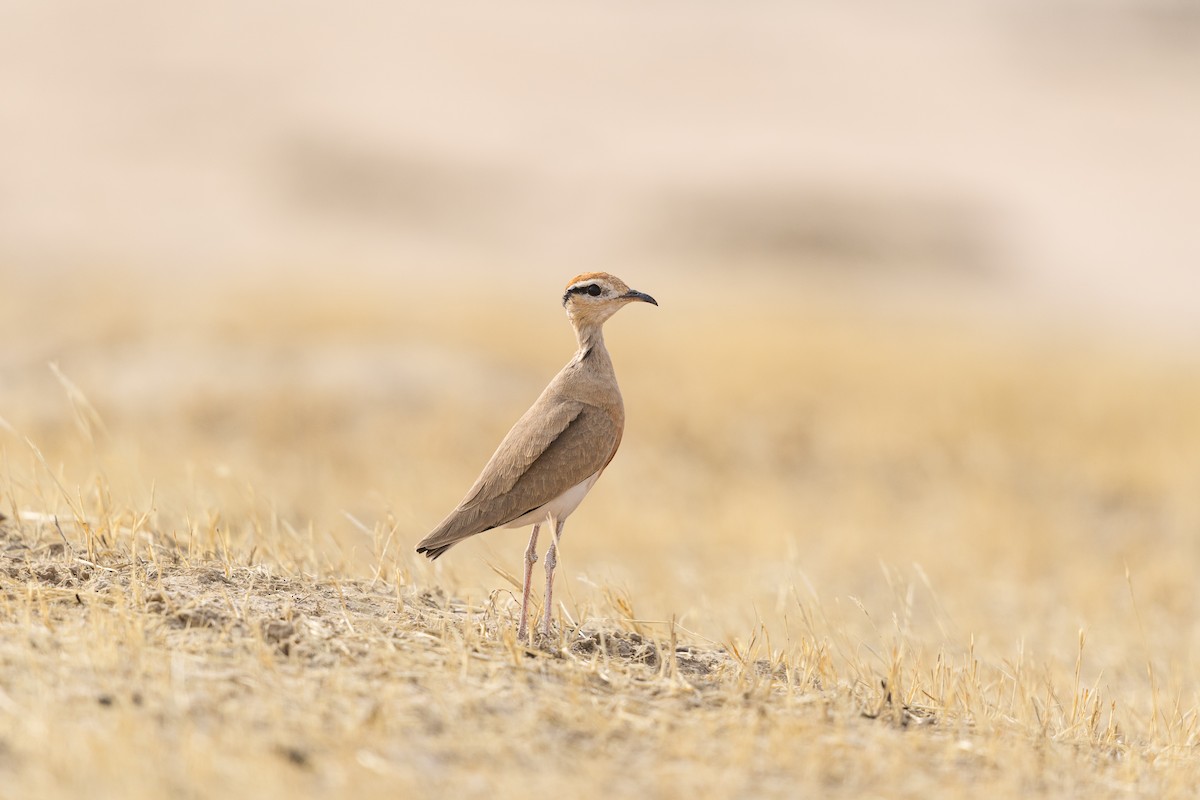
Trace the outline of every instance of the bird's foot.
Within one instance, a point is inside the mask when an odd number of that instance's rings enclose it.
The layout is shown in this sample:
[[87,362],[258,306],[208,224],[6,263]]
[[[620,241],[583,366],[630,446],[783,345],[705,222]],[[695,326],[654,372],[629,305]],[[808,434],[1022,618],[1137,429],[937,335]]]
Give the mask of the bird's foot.
[[557,635],[539,631],[536,636],[536,648],[541,651],[548,654],[557,653],[560,648],[560,641]]
[[518,630],[517,642],[518,646],[526,649],[527,653],[539,652],[549,654],[557,653],[561,647],[561,642],[557,632],[547,633],[539,626],[536,630],[528,631],[524,637]]

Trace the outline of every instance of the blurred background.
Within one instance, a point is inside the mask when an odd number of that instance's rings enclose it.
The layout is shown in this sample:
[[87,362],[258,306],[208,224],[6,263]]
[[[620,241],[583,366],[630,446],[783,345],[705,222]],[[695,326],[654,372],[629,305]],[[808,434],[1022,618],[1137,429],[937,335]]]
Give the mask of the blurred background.
[[[738,631],[796,587],[893,602],[876,563],[919,563],[956,598],[958,621],[1028,618],[1061,603],[1063,624],[1045,636],[1072,649],[1078,619],[1106,615],[1122,590],[1121,563],[1144,567],[1185,621],[1197,619],[1185,564],[1160,553],[1196,553],[1197,343],[1200,279],[1200,5],[1179,0],[652,3],[116,2],[6,2],[0,14],[0,418],[41,447],[63,484],[82,496],[154,512],[160,531],[232,532],[289,569],[409,570],[411,545],[459,500],[500,437],[572,351],[559,293],[574,273],[608,269],[662,304],[625,311],[608,328],[630,415],[622,456],[573,520],[579,543],[564,547],[571,598],[608,583],[626,586],[662,616],[694,607]],[[484,593],[499,583],[488,562],[516,571],[524,533],[465,544],[445,561],[449,583]],[[63,509],[65,501],[44,478],[9,477],[4,505]],[[11,432],[4,447],[11,477],[44,472]],[[962,581],[962,563],[987,564],[992,579]],[[768,576],[747,596],[746,575]]]
[[639,276],[669,297],[682,276],[714,284],[765,269],[859,293],[928,296],[951,287],[967,300],[1058,318],[1080,314],[1127,327],[1192,327],[1198,295],[1200,162],[1200,6],[1181,0],[866,2],[659,3],[517,4],[274,3],[8,3],[0,19],[0,259],[5,275],[49,272],[65,282],[129,272],[206,283],[255,274],[277,288],[312,281],[423,277],[469,285],[488,273],[535,288],[596,267]]

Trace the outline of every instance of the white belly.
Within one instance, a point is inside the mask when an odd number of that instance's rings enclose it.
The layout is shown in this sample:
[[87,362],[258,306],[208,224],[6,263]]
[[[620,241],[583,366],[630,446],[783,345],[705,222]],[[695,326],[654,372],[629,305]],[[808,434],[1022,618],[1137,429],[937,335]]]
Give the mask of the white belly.
[[514,528],[538,524],[551,520],[560,522],[566,519],[578,506],[599,477],[602,472],[598,471],[588,478],[572,487],[551,501],[513,520],[503,527]]

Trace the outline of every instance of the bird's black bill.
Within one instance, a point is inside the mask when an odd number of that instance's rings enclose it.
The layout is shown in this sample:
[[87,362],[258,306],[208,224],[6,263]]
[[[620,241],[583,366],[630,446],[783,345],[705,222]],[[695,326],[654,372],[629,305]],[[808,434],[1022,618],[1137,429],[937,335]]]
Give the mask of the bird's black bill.
[[646,302],[658,306],[657,301],[651,296],[642,292],[634,290],[630,290],[621,297]]

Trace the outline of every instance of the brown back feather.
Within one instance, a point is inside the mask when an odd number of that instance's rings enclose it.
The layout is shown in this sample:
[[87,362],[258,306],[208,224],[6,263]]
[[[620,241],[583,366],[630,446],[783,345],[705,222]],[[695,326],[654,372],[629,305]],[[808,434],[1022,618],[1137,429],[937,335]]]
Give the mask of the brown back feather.
[[467,495],[457,508],[418,544],[418,551],[436,557],[451,545],[471,536],[505,524],[547,503],[605,467],[614,455],[621,437],[619,424],[608,411],[579,401],[548,402],[545,393],[508,433]]

